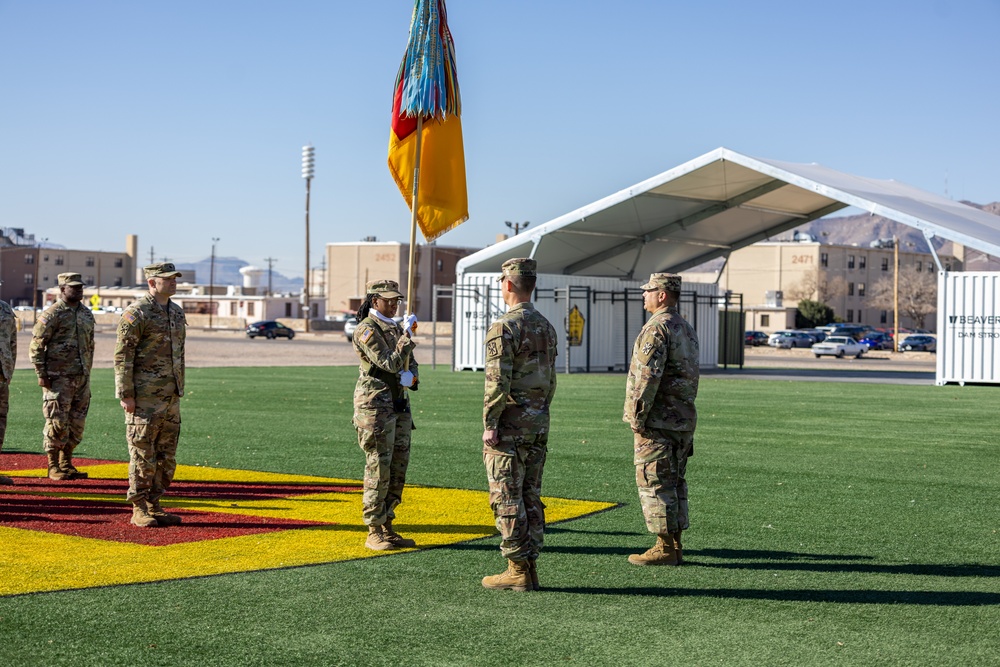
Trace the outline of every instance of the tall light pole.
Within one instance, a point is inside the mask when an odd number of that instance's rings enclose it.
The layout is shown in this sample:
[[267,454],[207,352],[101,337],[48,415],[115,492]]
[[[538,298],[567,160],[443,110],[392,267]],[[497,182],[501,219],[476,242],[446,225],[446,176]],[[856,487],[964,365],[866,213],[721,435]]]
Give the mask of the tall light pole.
[[527,221],[520,223],[505,221],[506,226],[514,230],[514,236],[518,235],[519,231],[526,228],[531,224]]
[[213,237],[210,265],[210,282],[209,295],[210,299],[209,310],[209,330],[213,327],[214,295],[214,265],[215,261],[216,245],[220,239],[217,237]]
[[311,181],[314,177],[315,149],[310,143],[302,147],[302,176],[306,181],[305,220],[305,269],[303,290],[304,324],[304,330],[308,333],[310,329],[311,306],[309,296],[310,270],[310,257],[309,248],[310,244],[309,233],[309,223],[310,201]]

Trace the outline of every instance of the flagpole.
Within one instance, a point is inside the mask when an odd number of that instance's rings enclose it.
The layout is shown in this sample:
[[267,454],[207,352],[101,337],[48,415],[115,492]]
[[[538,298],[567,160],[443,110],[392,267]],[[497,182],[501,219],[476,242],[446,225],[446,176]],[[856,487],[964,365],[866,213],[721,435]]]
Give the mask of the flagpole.
[[413,314],[413,303],[415,262],[415,253],[417,220],[420,164],[421,159],[422,121],[422,116],[418,116],[416,130],[415,162],[412,192],[411,215],[411,224],[409,244],[409,258],[406,303],[406,315]]

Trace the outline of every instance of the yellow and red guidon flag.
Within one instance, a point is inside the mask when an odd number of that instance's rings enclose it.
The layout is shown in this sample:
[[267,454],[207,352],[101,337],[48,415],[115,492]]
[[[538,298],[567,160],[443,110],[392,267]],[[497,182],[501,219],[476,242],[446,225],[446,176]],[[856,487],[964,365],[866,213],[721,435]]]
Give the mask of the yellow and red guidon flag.
[[463,139],[453,45],[447,26],[443,0],[416,0],[410,43],[398,76],[394,93],[388,157],[389,169],[408,207],[413,210],[413,185],[417,156],[417,118],[421,118],[420,156],[416,219],[425,239],[429,242],[469,219]]

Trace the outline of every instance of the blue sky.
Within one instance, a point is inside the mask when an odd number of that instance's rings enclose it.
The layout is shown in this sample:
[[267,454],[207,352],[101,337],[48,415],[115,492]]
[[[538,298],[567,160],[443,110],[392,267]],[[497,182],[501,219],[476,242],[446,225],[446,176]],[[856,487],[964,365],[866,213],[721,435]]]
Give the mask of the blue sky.
[[[925,0],[818,3],[797,1],[453,0],[448,4],[461,84],[471,219],[439,239],[439,244],[481,246],[492,242],[508,220],[536,225],[722,146],[762,158],[810,162],[865,176],[896,179],[926,190],[983,203],[1000,200],[1000,86],[1000,0]],[[299,175],[301,145],[314,143],[317,157],[311,209],[311,263],[321,264],[323,244],[376,236],[381,240],[407,241],[409,213],[385,166],[392,84],[407,41],[411,0],[176,0],[172,2],[81,0],[0,0],[0,226],[18,227],[66,247],[123,251],[125,234],[137,233],[142,254],[184,262],[206,258],[217,236],[217,253],[262,265],[268,256],[285,275],[301,275],[304,262],[304,182]]]

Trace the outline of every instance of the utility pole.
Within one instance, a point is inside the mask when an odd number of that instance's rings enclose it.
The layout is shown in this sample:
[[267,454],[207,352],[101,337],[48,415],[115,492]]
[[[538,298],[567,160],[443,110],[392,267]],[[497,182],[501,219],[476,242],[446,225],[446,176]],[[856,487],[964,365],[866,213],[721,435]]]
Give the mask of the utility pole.
[[894,327],[893,352],[898,352],[899,330],[899,265],[898,240],[894,235],[893,239],[894,257],[894,288],[893,293]]
[[267,292],[266,296],[271,296],[272,288],[272,267],[274,263],[278,259],[269,257],[264,259],[268,264],[268,277]]
[[154,248],[152,245],[150,248],[150,264],[156,263],[155,262]]
[[315,148],[310,144],[302,147],[302,176],[306,181],[305,222],[305,269],[303,289],[304,329],[307,334],[310,330],[311,307],[309,295],[310,272],[309,233],[309,221],[311,182],[314,176],[315,156]]
[[213,237],[212,240],[213,241],[212,245],[210,265],[210,281],[209,296],[210,300],[209,309],[209,330],[213,327],[214,295],[214,265],[215,261],[216,245],[220,239],[217,237]]

